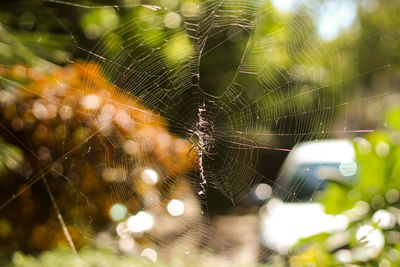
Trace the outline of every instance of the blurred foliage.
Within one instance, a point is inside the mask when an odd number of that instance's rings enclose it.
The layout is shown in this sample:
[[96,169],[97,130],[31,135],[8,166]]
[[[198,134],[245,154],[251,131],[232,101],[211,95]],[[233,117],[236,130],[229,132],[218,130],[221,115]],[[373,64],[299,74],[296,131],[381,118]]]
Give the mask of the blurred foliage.
[[[160,267],[174,266],[175,267],[204,267],[213,265],[222,266],[220,265],[227,266],[223,262],[216,260],[210,255],[206,254],[198,255],[180,255],[174,256],[170,263],[163,262],[162,260],[155,263],[145,257],[133,256],[116,254],[115,252],[105,249],[96,249],[85,247],[79,252],[79,257],[66,248],[59,248],[55,250],[44,252],[37,256],[27,255],[20,252],[14,253],[11,260],[2,261],[0,256],[0,264],[5,267],[51,267],[55,266],[60,267],[70,267],[74,266],[87,267],[96,267],[100,266],[111,267],[124,267],[137,266]],[[228,264],[232,267],[267,267],[267,265],[255,264],[248,265],[238,264]]]
[[328,213],[339,213],[353,206],[358,201],[363,201],[376,204],[376,208],[380,208],[386,195],[390,195],[391,189],[400,190],[400,182],[398,178],[400,174],[400,149],[399,145],[400,137],[399,127],[400,113],[397,108],[387,113],[386,120],[388,129],[385,131],[377,131],[368,135],[366,139],[357,137],[355,140],[355,146],[357,153],[357,159],[359,166],[359,177],[353,187],[344,187],[339,184],[330,184],[321,199],[325,206]]
[[[109,211],[114,202],[126,205],[129,214],[134,214],[144,209],[149,210],[155,215],[163,210],[156,210],[160,203],[164,210],[171,198],[192,196],[192,192],[187,180],[182,175],[193,168],[192,161],[185,155],[190,147],[190,142],[169,134],[163,119],[149,111],[135,98],[122,94],[120,90],[107,81],[96,64],[81,63],[51,69],[47,72],[42,72],[36,68],[16,65],[9,68],[0,66],[1,76],[7,78],[0,90],[0,122],[2,127],[9,130],[2,132],[3,138],[0,142],[1,175],[0,184],[0,202],[2,206],[0,217],[0,248],[4,253],[16,250],[33,251],[53,248],[59,244],[66,242],[62,229],[57,221],[57,214],[41,181],[47,179],[74,242],[78,248],[87,243],[94,230],[98,231],[106,230],[110,225]],[[150,183],[143,176],[143,170],[151,168],[158,172],[158,177]],[[145,244],[150,242],[145,236],[136,240]],[[93,116],[99,112],[103,115],[94,121]],[[125,188],[124,192],[115,193],[116,188]],[[6,167],[11,171],[6,174],[2,170]],[[153,198],[160,199],[159,202],[151,202]],[[190,157],[195,158],[194,151]],[[125,219],[125,215],[117,221]],[[177,227],[179,219],[175,223]]]
[[83,248],[80,252],[78,257],[67,248],[61,248],[56,250],[44,252],[37,257],[30,255],[25,255],[20,252],[13,254],[11,263],[4,262],[2,266],[9,267],[49,267],[58,266],[62,267],[79,266],[85,267],[96,266],[107,266],[111,267],[128,266],[147,266],[151,267],[156,266],[167,266],[161,263],[156,264],[147,259],[138,257],[132,257],[116,254],[108,250],[100,250],[102,249],[95,250],[87,248]]
[[22,151],[17,147],[5,142],[0,138],[0,174],[0,178],[4,175],[7,170],[16,170],[21,163],[23,162]]
[[[162,263],[154,263],[149,259],[141,257],[132,257],[124,255],[118,255],[111,251],[103,249],[92,249],[85,247],[79,252],[79,256],[71,252],[71,250],[67,248],[60,248],[56,250],[44,252],[37,257],[30,255],[24,255],[23,253],[19,252],[13,254],[11,263],[4,262],[4,267],[51,267],[56,266],[63,267],[80,266],[84,267],[97,266],[118,267],[129,266],[149,266],[147,267],[169,266]],[[189,266],[181,262],[180,266]]]
[[291,266],[308,266],[313,263],[317,266],[326,266],[348,264],[352,264],[356,266],[397,266],[400,259],[400,159],[400,128],[398,123],[400,119],[400,109],[394,108],[389,111],[385,119],[387,128],[369,134],[365,139],[359,137],[355,138],[355,148],[357,153],[358,177],[354,185],[350,187],[335,183],[330,183],[320,196],[320,201],[324,204],[326,212],[345,216],[349,222],[346,228],[339,232],[325,233],[302,240],[297,246],[297,250],[292,258],[296,263]]

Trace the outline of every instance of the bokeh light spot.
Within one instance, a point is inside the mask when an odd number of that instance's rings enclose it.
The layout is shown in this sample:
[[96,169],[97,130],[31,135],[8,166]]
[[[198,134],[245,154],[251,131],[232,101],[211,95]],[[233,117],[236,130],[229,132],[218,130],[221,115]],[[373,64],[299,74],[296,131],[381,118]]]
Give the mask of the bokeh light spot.
[[170,12],[165,16],[164,21],[164,23],[167,28],[178,28],[181,23],[181,16],[174,12]]
[[143,250],[141,254],[142,257],[146,257],[152,261],[155,262],[157,261],[157,253],[154,249],[148,248],[147,248]]
[[272,189],[270,185],[263,183],[261,183],[256,187],[255,192],[256,197],[260,200],[264,200],[268,199],[271,195],[272,193]]
[[140,211],[134,216],[129,217],[127,221],[128,229],[130,231],[135,233],[142,232],[143,232],[152,228],[154,222],[153,218],[149,213],[142,211]]
[[184,210],[184,203],[182,201],[175,199],[174,199],[170,201],[167,207],[167,209],[170,215],[173,216],[179,216],[183,214]]
[[151,169],[146,169],[142,172],[141,176],[142,180],[147,184],[152,185],[156,184],[158,180],[158,176],[157,172]]
[[115,204],[110,208],[109,213],[110,218],[114,221],[118,221],[122,220],[126,217],[127,213],[127,207],[122,204],[116,203],[118,204]]

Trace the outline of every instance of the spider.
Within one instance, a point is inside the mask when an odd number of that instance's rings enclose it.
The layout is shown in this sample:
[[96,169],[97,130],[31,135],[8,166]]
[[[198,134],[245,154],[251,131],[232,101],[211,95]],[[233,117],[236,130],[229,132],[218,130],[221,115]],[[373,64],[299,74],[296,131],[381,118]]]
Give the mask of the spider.
[[204,147],[200,144],[200,138],[199,136],[195,131],[190,137],[189,141],[193,144],[192,145],[191,147],[185,155],[189,158],[191,157],[189,156],[191,151],[196,148],[196,149],[200,149],[203,153],[210,156],[210,155],[214,155],[216,153],[210,153],[206,151]]

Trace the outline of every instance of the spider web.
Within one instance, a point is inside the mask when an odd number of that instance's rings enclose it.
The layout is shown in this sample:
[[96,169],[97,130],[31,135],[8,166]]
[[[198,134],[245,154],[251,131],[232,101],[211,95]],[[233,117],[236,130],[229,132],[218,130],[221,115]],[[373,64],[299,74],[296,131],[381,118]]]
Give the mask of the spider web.
[[[43,1],[42,5],[74,6],[77,11],[96,10],[109,10],[124,15],[124,20],[102,36],[101,40],[93,47],[83,47],[68,27],[59,20],[74,42],[76,51],[86,56],[85,61],[96,63],[112,85],[122,90],[103,95],[103,85],[97,76],[87,75],[84,82],[88,90],[79,92],[81,99],[94,94],[100,96],[102,102],[119,107],[127,113],[134,112],[137,125],[148,123],[162,132],[166,129],[179,137],[193,142],[193,148],[188,157],[194,166],[192,172],[172,178],[179,168],[173,157],[162,159],[175,171],[167,171],[158,162],[143,151],[140,158],[117,152],[130,140],[135,139],[137,143],[153,143],[154,135],[150,132],[139,134],[133,129],[126,132],[100,133],[108,127],[104,123],[107,111],[97,110],[91,114],[92,122],[99,124],[98,130],[76,146],[85,151],[83,155],[73,156],[90,158],[93,152],[92,147],[104,152],[107,164],[104,168],[114,180],[109,193],[115,203],[123,203],[132,215],[143,207],[152,214],[158,214],[157,221],[168,215],[162,200],[172,198],[201,203],[194,208],[195,215],[174,221],[182,227],[179,234],[159,234],[149,231],[144,234],[160,246],[170,248],[176,245],[185,253],[197,246],[217,247],[224,250],[229,244],[222,240],[216,240],[208,216],[207,191],[214,187],[235,205],[248,196],[252,189],[261,182],[279,186],[269,177],[264,177],[258,170],[269,162],[259,162],[259,154],[267,151],[269,156],[287,154],[295,144],[302,141],[323,139],[340,134],[360,132],[364,130],[350,128],[346,120],[333,125],[335,115],[346,113],[351,104],[369,101],[367,95],[356,99],[349,99],[341,89],[343,78],[337,84],[337,77],[342,75],[340,65],[335,65],[340,55],[331,55],[326,51],[315,30],[312,19],[314,12],[302,4],[298,5],[292,15],[278,22],[276,29],[267,33],[262,25],[270,23],[274,13],[273,8],[264,1],[210,0],[172,7],[158,3],[99,6],[88,6],[68,1]],[[133,189],[129,178],[139,167],[156,169],[161,183],[156,185],[162,201],[151,199],[144,204],[132,199]],[[71,247],[75,247],[55,200],[51,198]],[[91,199],[76,188],[77,205],[90,205]],[[294,188],[277,188],[295,201],[294,193],[303,186],[299,184]],[[74,151],[66,152],[66,144],[58,163],[63,164]],[[41,176],[33,179],[28,188],[39,179],[44,179],[49,195],[53,195],[46,179]],[[215,62],[215,57],[236,63],[232,66],[227,66],[225,61]],[[156,144],[169,147],[170,141],[166,138]],[[133,19],[125,15],[130,12],[141,12]],[[79,67],[79,62],[71,57],[70,63]],[[72,177],[63,177],[74,187]],[[93,242],[107,244],[97,237]],[[241,50],[230,49],[233,44]],[[75,168],[73,164],[68,164],[71,171]],[[121,239],[126,239],[127,235],[121,234]],[[42,173],[51,172],[45,168]],[[187,188],[181,191],[175,187]],[[80,225],[75,223],[79,232]]]
[[[328,126],[335,107],[335,103],[324,103],[316,107],[314,98],[320,98],[328,86],[319,85],[307,91],[298,83],[296,75],[287,72],[269,57],[282,46],[286,46],[288,57],[291,53],[292,46],[304,45],[309,52],[308,58],[290,58],[291,64],[296,65],[306,62],[311,64],[319,60],[312,55],[319,55],[315,47],[315,39],[304,33],[312,30],[298,17],[286,26],[295,31],[294,41],[287,39],[284,35],[277,38],[271,35],[261,37],[253,36],[250,31],[256,31],[256,21],[269,12],[263,9],[262,2],[252,1],[248,3],[234,1],[206,2],[202,3],[197,15],[193,18],[184,16],[183,26],[166,32],[162,37],[156,35],[152,38],[164,38],[157,46],[153,47],[141,37],[153,28],[141,26],[141,21],[130,21],[111,32],[120,36],[127,36],[119,52],[107,56],[108,51],[121,44],[106,36],[106,42],[90,52],[88,60],[101,63],[112,83],[140,99],[148,107],[167,119],[171,130],[181,136],[189,137],[195,133],[199,138],[199,146],[203,148],[197,150],[199,161],[199,172],[201,183],[216,187],[235,203],[246,195],[259,175],[254,165],[257,161],[257,149],[266,149],[286,151],[291,149],[268,146],[269,140],[274,135],[293,135],[293,144],[303,139],[324,138],[324,131],[330,131],[323,127],[312,134],[308,131],[307,122],[311,124],[316,120],[324,121]],[[243,56],[233,72],[231,83],[216,89],[202,86],[201,77],[201,62],[227,40],[214,42],[210,48],[207,41],[211,37],[225,31],[230,27],[237,27],[237,32],[247,33],[248,42],[242,52]],[[171,65],[163,66],[156,63],[165,61],[165,50],[170,46],[174,46],[175,38],[183,42],[190,41],[190,47],[176,48],[173,55],[176,61]],[[261,96],[250,96],[242,84],[249,80],[254,80],[253,89]],[[163,12],[163,7],[149,6],[153,12]],[[309,99],[309,103],[299,103],[298,98],[302,96]],[[281,74],[282,80],[277,80],[273,72]],[[178,55],[186,53],[187,57],[180,59]],[[296,125],[285,122],[292,120]],[[173,41],[164,37],[172,36]],[[239,14],[231,14],[240,9]],[[191,103],[183,102],[189,98]]]

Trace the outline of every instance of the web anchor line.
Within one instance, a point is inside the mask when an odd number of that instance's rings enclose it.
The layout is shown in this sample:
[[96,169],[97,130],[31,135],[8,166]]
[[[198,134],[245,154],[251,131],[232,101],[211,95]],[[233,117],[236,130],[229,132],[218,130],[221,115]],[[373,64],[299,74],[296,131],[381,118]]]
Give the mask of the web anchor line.
[[47,177],[42,176],[42,180],[45,186],[50,198],[54,208],[57,214],[57,217],[64,233],[65,238],[66,238],[69,245],[71,249],[75,255],[79,255],[72,239],[64,220],[62,216],[60,211],[53,194],[51,189],[46,178]]

